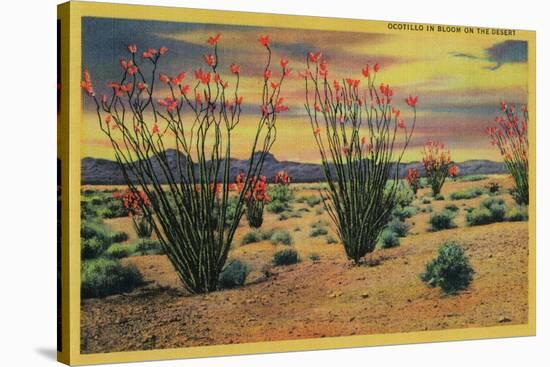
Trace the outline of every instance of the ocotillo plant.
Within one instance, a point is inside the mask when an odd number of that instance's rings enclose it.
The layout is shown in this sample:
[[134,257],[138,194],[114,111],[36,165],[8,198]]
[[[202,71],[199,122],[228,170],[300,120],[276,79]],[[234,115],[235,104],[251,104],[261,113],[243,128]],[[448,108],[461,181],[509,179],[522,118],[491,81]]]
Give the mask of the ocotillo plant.
[[139,238],[148,238],[152,235],[153,228],[150,217],[142,208],[146,206],[149,207],[151,204],[149,199],[143,191],[127,189],[122,195],[118,190],[113,193],[113,197],[116,199],[120,199],[124,208],[128,211],[128,215],[131,217],[136,233]]
[[[260,228],[263,222],[264,205],[269,201],[269,195],[267,194],[268,186],[267,180],[265,176],[261,176],[257,179],[250,178],[252,180],[245,195],[246,203],[246,216],[250,227],[255,228]],[[241,191],[244,187],[245,174],[241,172],[236,179],[235,185],[238,191]]]
[[[230,195],[230,161],[232,150],[232,134],[240,122],[243,98],[239,93],[240,67],[232,63],[229,69],[232,75],[232,88],[219,71],[218,46],[220,34],[207,39],[213,53],[202,56],[207,70],[199,69],[194,72],[195,81],[184,82],[188,78],[185,70],[172,77],[158,72],[163,56],[168,51],[166,47],[145,50],[139,58],[136,45],[128,46],[129,58],[121,60],[122,74],[119,81],[110,83],[110,96],[96,97],[89,72],[85,70],[82,87],[95,103],[100,129],[108,138],[114,150],[115,157],[130,190],[142,189],[152,204],[142,208],[152,219],[153,229],[186,289],[193,294],[216,290],[219,275],[225,263],[238,224],[243,215],[246,202],[245,194],[251,185],[260,175],[265,158],[275,140],[277,116],[287,109],[280,94],[283,81],[290,71],[284,58],[281,62],[281,70],[276,78],[272,68],[272,53],[268,36],[263,36],[258,40],[266,52],[267,60],[262,72],[260,113],[253,136],[248,165],[245,171],[244,189],[239,193]],[[229,214],[228,203],[237,196],[235,207]],[[176,147],[176,156],[167,153],[167,147]]]
[[492,145],[498,148],[505,163],[507,168],[514,179],[515,187],[513,193],[514,198],[518,204],[529,204],[528,159],[528,153],[529,149],[528,142],[527,126],[529,117],[527,106],[522,106],[520,112],[517,111],[515,106],[501,102],[501,110],[505,117],[497,116],[495,119],[497,126],[488,127],[485,132],[490,136]]
[[424,145],[422,152],[422,162],[425,169],[428,182],[432,190],[433,197],[434,196],[439,194],[447,177],[450,175],[450,171],[452,166],[450,150],[444,148],[444,144],[436,141],[428,140]]
[[[406,101],[413,111],[412,123],[407,127],[401,116],[401,112],[393,104],[393,90],[386,83],[375,87],[376,77],[379,70],[378,63],[371,68],[368,64],[362,71],[366,85],[363,91],[360,87],[361,80],[350,78],[328,81],[329,70],[327,64],[321,58],[321,53],[311,53],[307,54],[307,70],[300,75],[305,79],[306,91],[306,102],[305,107],[308,113],[314,138],[320,153],[324,173],[329,187],[321,192],[325,208],[335,225],[337,233],[344,246],[348,258],[356,264],[367,254],[373,251],[380,233],[387,223],[396,204],[396,194],[399,165],[412,136],[416,121],[416,109],[417,97],[409,96]],[[388,191],[384,189],[389,180],[395,180]]]
[[406,179],[411,189],[416,196],[418,190],[420,186],[420,175],[417,169],[413,168],[409,168],[407,172]]
[[274,178],[274,183],[282,186],[286,186],[290,185],[291,179],[290,175],[285,171],[278,171]]

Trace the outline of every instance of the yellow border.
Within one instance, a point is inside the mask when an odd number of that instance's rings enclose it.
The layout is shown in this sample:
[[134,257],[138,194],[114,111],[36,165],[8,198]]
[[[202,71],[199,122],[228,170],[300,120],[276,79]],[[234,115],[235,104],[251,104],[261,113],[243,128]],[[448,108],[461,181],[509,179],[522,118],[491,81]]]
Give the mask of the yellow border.
[[[69,87],[69,93],[62,93],[63,111],[67,128],[70,119],[70,127],[65,134],[65,157],[69,159],[69,170],[63,174],[63,185],[69,196],[69,206],[64,206],[62,215],[69,218],[69,227],[64,233],[64,247],[63,271],[70,274],[68,283],[63,284],[63,329],[64,337],[63,352],[58,354],[58,360],[68,364],[91,364],[246,354],[385,345],[535,335],[536,330],[535,237],[536,194],[535,185],[535,123],[536,119],[535,82],[535,31],[516,30],[514,38],[528,41],[529,55],[528,59],[529,77],[528,85],[529,109],[531,116],[529,133],[530,149],[529,266],[528,324],[519,325],[371,335],[254,343],[129,352],[90,354],[80,354],[80,233],[80,208],[80,149],[81,94],[79,84],[81,73],[81,18],[85,16],[219,24],[243,25],[286,28],[385,33],[394,33],[387,28],[388,22],[285,15],[146,6],[79,2],[72,1],[59,6],[58,15],[64,22],[62,30],[62,44],[69,46],[62,55],[63,69],[63,85]],[[442,34],[443,38],[468,36],[468,34]]]

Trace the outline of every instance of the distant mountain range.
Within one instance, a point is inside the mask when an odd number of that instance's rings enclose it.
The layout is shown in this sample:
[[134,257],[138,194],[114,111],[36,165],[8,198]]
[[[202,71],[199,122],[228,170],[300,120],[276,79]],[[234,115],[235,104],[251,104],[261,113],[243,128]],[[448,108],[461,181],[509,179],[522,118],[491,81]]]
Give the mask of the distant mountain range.
[[[279,161],[272,154],[268,154],[265,159],[262,174],[272,181],[274,176],[281,170],[287,171],[292,178],[293,182],[316,182],[325,180],[321,164],[295,162],[291,161]],[[93,184],[115,185],[124,184],[124,179],[121,171],[116,162],[110,160],[87,157],[81,160],[81,178],[82,184]],[[485,160],[470,160],[456,164],[459,168],[459,175],[488,174],[504,173],[507,172],[504,163]],[[246,169],[248,160],[231,159],[230,168],[230,177],[234,177],[241,171]],[[424,173],[423,165],[419,162],[401,163],[399,170],[400,177],[405,177],[408,168],[417,168],[422,176]],[[166,153],[169,165],[174,173],[177,169],[177,156],[178,152],[175,150],[167,150]],[[163,177],[162,170],[156,157],[150,159],[153,167],[160,177]],[[183,153],[178,153],[183,156]]]

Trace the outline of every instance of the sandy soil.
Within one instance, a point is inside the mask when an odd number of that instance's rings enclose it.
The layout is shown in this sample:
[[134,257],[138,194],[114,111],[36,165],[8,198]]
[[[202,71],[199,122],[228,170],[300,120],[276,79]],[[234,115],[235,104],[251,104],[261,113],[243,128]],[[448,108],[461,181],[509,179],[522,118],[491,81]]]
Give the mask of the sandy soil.
[[[412,226],[409,236],[401,240],[401,246],[392,249],[378,250],[369,255],[367,264],[353,267],[347,262],[341,244],[327,244],[324,237],[309,238],[309,224],[327,216],[315,214],[315,208],[302,217],[279,221],[275,215],[266,214],[264,228],[285,228],[292,232],[295,246],[302,260],[299,264],[284,267],[270,267],[272,254],[284,246],[275,246],[267,241],[235,247],[229,256],[246,262],[252,269],[245,286],[237,289],[220,291],[205,295],[187,296],[166,256],[143,256],[123,259],[136,265],[148,284],[132,293],[82,301],[82,353],[89,353],[167,348],[365,334],[431,330],[527,323],[528,230],[526,222],[493,224],[475,227],[465,227],[463,208],[477,206],[482,198],[452,202],[461,208],[456,221],[458,228],[436,232],[427,232],[429,213],[420,213],[407,220]],[[442,242],[449,239],[456,240],[462,244],[476,273],[469,289],[455,296],[445,296],[437,289],[428,288],[420,281],[419,276]],[[480,187],[488,181],[446,183],[444,194],[466,187]],[[126,218],[109,220],[109,225],[118,230],[131,228]],[[435,212],[451,202],[447,200],[423,204],[417,199],[414,204],[420,208],[430,204]],[[236,245],[249,229],[243,224],[237,232]],[[510,186],[509,177],[498,177],[505,186]],[[308,260],[311,253],[319,254],[320,261]],[[314,193],[306,187],[297,196]],[[293,204],[295,210],[307,204]]]

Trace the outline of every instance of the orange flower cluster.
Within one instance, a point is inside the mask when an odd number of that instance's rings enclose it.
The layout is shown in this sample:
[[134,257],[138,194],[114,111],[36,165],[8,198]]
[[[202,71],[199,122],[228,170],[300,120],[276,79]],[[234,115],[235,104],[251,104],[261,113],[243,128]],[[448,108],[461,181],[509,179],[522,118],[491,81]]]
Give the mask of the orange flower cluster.
[[81,86],[86,92],[89,96],[94,96],[94,92],[93,87],[91,81],[90,74],[88,70],[84,70],[83,73],[83,81],[81,82]]
[[[258,179],[250,178],[250,185],[244,195],[245,199],[251,199],[252,202],[268,202],[270,199],[269,195],[267,194],[268,186],[267,180],[265,176],[260,176]],[[246,176],[244,172],[240,172],[235,179],[235,183],[229,189],[234,190],[241,192],[245,186],[245,180]]]
[[285,171],[279,171],[276,175],[274,179],[274,182],[277,184],[286,185],[290,184],[291,180],[291,179],[287,172]]
[[455,165],[449,168],[449,176],[452,178],[456,178],[458,175],[458,167]]
[[113,192],[113,197],[116,199],[121,199],[123,207],[127,210],[130,216],[139,215],[143,215],[143,207],[151,205],[150,201],[147,195],[143,192],[138,190],[134,190],[126,189],[122,194],[118,191]]

